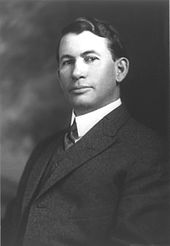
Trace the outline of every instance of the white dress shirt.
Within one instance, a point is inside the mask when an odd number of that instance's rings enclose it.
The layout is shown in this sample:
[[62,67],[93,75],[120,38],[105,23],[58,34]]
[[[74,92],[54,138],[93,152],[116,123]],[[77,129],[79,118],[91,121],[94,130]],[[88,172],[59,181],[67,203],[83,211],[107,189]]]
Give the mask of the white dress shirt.
[[78,140],[82,137],[95,125],[103,118],[112,111],[118,107],[122,104],[121,100],[120,98],[115,101],[105,106],[93,111],[86,114],[80,115],[81,116],[77,116],[74,114],[74,110],[72,113],[71,124],[73,123],[74,119],[75,119],[77,126],[78,134],[79,138]]

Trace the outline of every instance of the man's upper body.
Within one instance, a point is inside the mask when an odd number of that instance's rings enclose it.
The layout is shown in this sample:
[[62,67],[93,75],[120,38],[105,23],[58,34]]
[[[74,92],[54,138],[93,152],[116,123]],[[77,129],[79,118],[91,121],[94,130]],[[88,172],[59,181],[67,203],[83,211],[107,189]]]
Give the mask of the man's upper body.
[[30,157],[20,182],[17,197],[13,204],[13,208],[6,219],[8,225],[4,235],[8,233],[12,239],[6,246],[44,246],[74,246],[78,245],[95,246],[154,244],[162,245],[168,243],[167,213],[168,209],[167,194],[166,152],[163,143],[154,132],[132,119],[120,99],[120,88],[119,83],[127,76],[129,65],[123,46],[116,31],[107,23],[96,20],[80,18],[64,29],[59,43],[58,62],[58,74],[61,86],[74,110],[72,116],[72,124],[75,118],[78,129],[78,134],[74,145],[67,149],[64,140],[67,135],[67,129],[41,142]]

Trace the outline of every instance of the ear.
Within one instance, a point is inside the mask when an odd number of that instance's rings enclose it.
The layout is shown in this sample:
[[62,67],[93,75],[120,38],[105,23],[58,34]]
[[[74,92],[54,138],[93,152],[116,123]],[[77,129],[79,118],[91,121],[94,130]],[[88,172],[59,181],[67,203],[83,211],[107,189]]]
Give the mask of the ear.
[[60,81],[60,72],[59,67],[58,65],[56,71],[57,69],[57,77]]
[[120,58],[115,61],[115,67],[116,77],[116,81],[119,82],[123,81],[123,80],[126,76],[128,74],[129,68],[129,60],[127,58],[123,57]]
[[63,83],[61,81],[60,73],[60,69],[58,65],[57,68],[57,81],[58,81],[61,88],[62,90],[63,88]]
[[60,74],[60,70],[58,65],[57,67],[57,78],[60,84],[60,86],[62,86]]

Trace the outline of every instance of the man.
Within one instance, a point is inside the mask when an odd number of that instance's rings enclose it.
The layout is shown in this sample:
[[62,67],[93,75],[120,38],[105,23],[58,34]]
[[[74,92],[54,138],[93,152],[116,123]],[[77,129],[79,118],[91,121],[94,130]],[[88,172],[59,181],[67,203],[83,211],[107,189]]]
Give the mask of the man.
[[164,213],[167,208],[164,171],[163,146],[159,139],[154,133],[131,118],[120,98],[120,84],[128,73],[129,63],[125,50],[117,32],[109,23],[94,19],[79,18],[64,29],[60,38],[57,52],[58,68],[58,77],[62,88],[73,109],[70,127],[40,143],[33,153],[28,162],[20,183],[16,200],[13,204],[13,208],[6,221],[10,222],[10,230],[5,229],[11,242],[7,245],[39,246],[77,246],[85,245],[89,246],[148,245],[154,244],[162,245],[167,242],[166,213]]

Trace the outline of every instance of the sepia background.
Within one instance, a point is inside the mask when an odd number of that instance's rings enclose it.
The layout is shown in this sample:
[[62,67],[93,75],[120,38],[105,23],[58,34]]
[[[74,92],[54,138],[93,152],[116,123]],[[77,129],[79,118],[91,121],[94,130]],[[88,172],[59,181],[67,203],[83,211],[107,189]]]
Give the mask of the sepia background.
[[168,73],[168,1],[164,0],[141,1],[119,0],[101,1],[103,0],[88,1],[76,0],[78,1],[36,0],[33,1],[29,0],[5,0],[0,2],[0,82],[1,110],[1,186],[2,217],[4,216],[5,208],[8,203],[15,195],[18,183],[28,158],[35,145],[42,139],[48,135],[52,134],[65,126],[69,119],[70,108],[63,96],[57,80],[56,71],[57,66],[55,57],[56,49],[56,44],[61,28],[76,17],[83,16],[94,16],[101,19],[108,19],[119,30],[126,46],[130,57],[130,71],[128,77],[122,86],[122,97],[132,115],[137,119],[155,130],[162,135],[167,135]]

